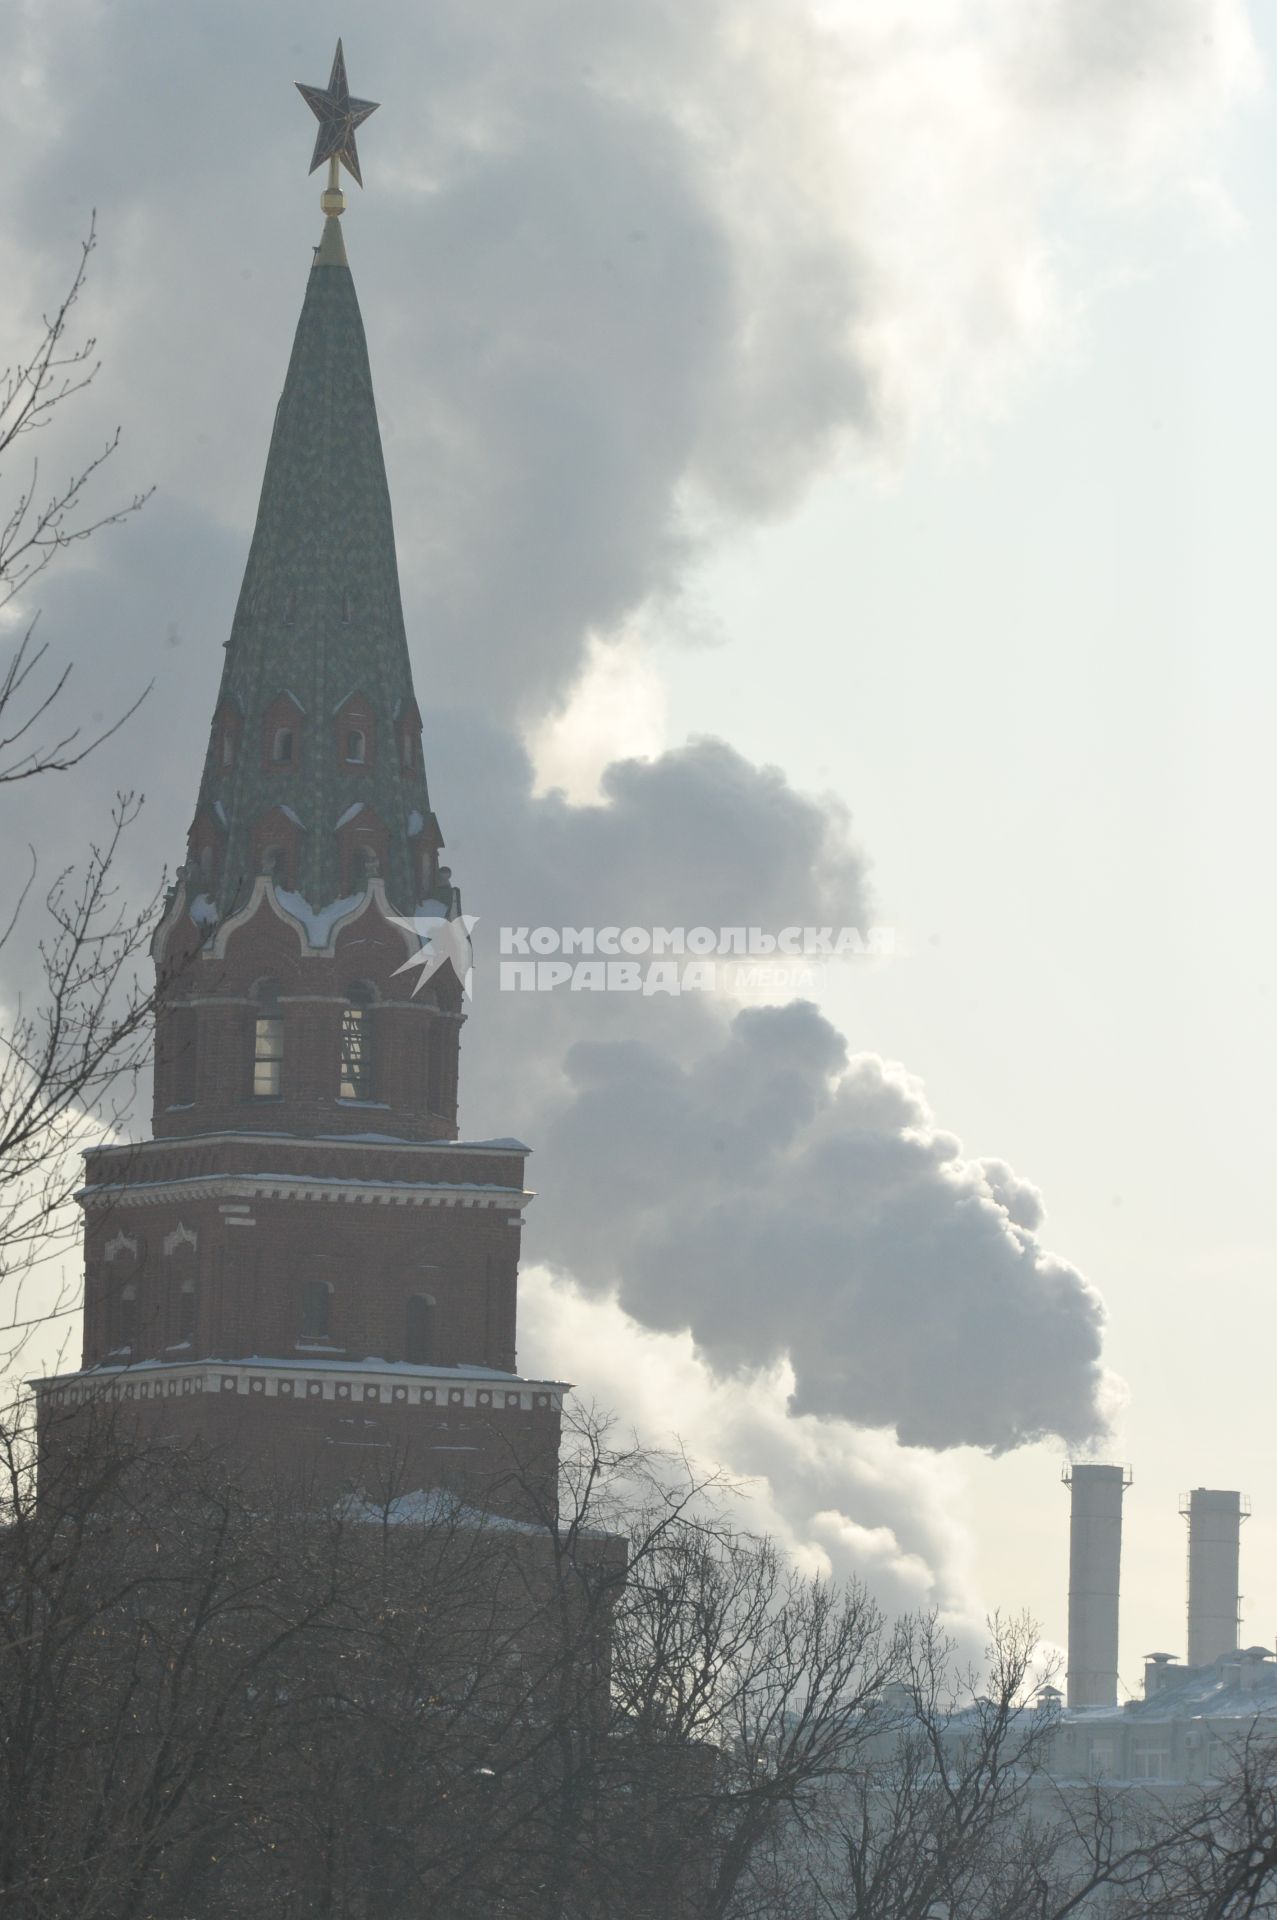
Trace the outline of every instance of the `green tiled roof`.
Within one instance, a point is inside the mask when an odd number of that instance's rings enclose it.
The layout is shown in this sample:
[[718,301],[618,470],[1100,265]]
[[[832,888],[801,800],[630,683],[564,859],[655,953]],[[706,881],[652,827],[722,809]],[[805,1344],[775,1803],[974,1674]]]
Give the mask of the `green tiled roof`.
[[[296,824],[297,862],[290,882],[317,909],[347,892],[337,828],[359,804],[364,821],[376,815],[388,830],[382,871],[389,900],[398,911],[410,912],[424,890],[417,877],[418,850],[434,828],[415,729],[413,688],[400,596],[393,524],[363,325],[338,221],[330,216],[313,262],[268,452],[256,523],[227,651],[217,713],[200,792],[197,822],[212,823],[222,852],[213,881],[203,883],[222,916],[244,901],[256,877],[255,830],[278,807]],[[362,695],[372,717],[369,764],[347,765],[337,715],[351,694]],[[280,724],[280,701],[286,705],[294,754],[290,768],[270,764],[270,733]],[[413,765],[401,764],[404,724],[412,726]],[[229,724],[234,745],[223,745]]]

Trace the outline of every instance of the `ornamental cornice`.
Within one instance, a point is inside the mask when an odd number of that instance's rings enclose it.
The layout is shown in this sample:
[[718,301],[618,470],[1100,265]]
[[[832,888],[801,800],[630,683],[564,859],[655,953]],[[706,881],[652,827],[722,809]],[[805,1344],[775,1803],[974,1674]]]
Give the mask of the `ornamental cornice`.
[[144,1206],[201,1199],[308,1201],[519,1212],[535,1197],[531,1190],[489,1186],[424,1182],[381,1182],[268,1172],[263,1173],[193,1175],[169,1180],[103,1183],[81,1188],[74,1197],[87,1210],[102,1206]]
[[208,1400],[225,1397],[274,1400],[287,1404],[326,1403],[356,1407],[388,1407],[427,1412],[468,1410],[481,1413],[560,1412],[568,1384],[486,1372],[317,1360],[285,1361],[253,1358],[245,1361],[144,1362],[134,1366],[96,1368],[83,1372],[34,1380],[29,1383],[46,1408],[106,1403]]

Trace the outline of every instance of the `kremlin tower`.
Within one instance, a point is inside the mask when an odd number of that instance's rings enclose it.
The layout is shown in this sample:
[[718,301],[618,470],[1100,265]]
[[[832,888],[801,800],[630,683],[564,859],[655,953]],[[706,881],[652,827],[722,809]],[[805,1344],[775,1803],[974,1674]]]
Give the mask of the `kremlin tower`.
[[552,1498],[564,1386],[515,1372],[518,1265],[526,1149],[515,1140],[459,1140],[457,1111],[464,927],[428,785],[399,587],[394,532],[364,330],[342,235],[339,164],[359,179],[355,129],[374,107],[349,97],[340,42],[328,89],[301,89],[320,122],[313,166],[329,163],[323,220],[270,441],[255,525],[212,720],[186,856],[153,943],[158,990],[152,1138],[91,1151],[80,1199],[85,1213],[84,1347],[80,1371],[38,1383],[43,1428],[87,1403],[126,1406],[135,1418],[335,1489],[470,1491],[512,1511]]

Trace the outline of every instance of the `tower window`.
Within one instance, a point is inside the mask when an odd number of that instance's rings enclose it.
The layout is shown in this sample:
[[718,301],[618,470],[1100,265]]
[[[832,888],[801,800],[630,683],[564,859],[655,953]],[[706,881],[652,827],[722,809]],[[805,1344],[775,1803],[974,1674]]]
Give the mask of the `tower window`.
[[373,1078],[370,1022],[368,1009],[372,996],[371,988],[357,982],[350,990],[342,1021],[340,1098],[352,1100],[364,1100],[372,1097]]
[[224,728],[221,735],[220,748],[220,760],[223,768],[228,768],[233,764],[235,742],[233,733],[230,728]]
[[275,731],[272,746],[272,762],[277,765],[292,765],[294,752],[294,731],[290,728],[280,728]]
[[308,1280],[301,1289],[300,1338],[304,1340],[325,1340],[329,1338],[331,1326],[331,1288],[324,1282],[317,1280]]
[[195,1099],[197,1083],[198,1018],[194,1008],[179,1005],[171,1008],[163,1025],[163,1058],[170,1071],[169,1088],[171,1102],[178,1105],[191,1104]]
[[410,729],[405,729],[401,736],[401,766],[410,769],[415,765],[416,757],[416,746],[414,737]]
[[345,760],[351,764],[363,764],[366,760],[366,735],[362,729],[353,728],[346,731],[345,744]]
[[443,1111],[444,1061],[444,1033],[442,1023],[432,1018],[429,1029],[427,1074],[427,1104],[430,1112],[440,1115]]
[[260,1099],[280,1098],[282,1091],[282,1070],[284,1051],[284,1024],[279,1005],[278,982],[268,981],[260,984],[256,994],[258,1010],[255,1022],[254,1043],[253,1097]]
[[436,1359],[435,1328],[436,1301],[429,1295],[414,1295],[407,1301],[405,1333],[405,1360],[415,1364],[430,1364]]
[[189,1342],[194,1339],[196,1322],[196,1283],[193,1276],[188,1275],[182,1281],[178,1297],[177,1336],[180,1342]]
[[131,1281],[122,1288],[116,1304],[115,1351],[132,1353],[137,1337],[137,1287]]

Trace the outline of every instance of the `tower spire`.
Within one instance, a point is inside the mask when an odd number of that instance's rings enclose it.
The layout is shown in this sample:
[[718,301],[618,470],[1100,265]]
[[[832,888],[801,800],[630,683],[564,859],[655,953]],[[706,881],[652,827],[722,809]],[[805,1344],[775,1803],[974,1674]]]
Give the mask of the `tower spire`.
[[390,911],[409,915],[425,902],[446,915],[457,908],[448,875],[438,867],[439,832],[429,805],[399,587],[394,531],[363,325],[342,238],[342,167],[362,184],[354,132],[377,104],[350,96],[340,40],[327,89],[297,85],[320,122],[310,171],[328,162],[324,233],[314,258],[268,452],[254,533],[231,635],[191,843],[191,871],[209,924],[242,908],[261,874],[317,914],[379,880]]

